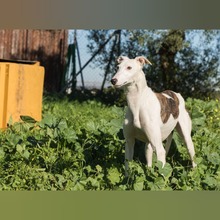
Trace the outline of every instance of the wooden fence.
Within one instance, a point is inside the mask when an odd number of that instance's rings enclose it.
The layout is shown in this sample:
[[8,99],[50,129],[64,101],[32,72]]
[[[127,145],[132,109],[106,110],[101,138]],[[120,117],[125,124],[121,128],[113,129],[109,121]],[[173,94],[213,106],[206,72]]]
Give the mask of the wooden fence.
[[49,92],[57,92],[61,90],[61,86],[65,65],[65,61],[68,45],[68,30],[33,30],[29,29],[19,30],[0,30],[0,59],[26,60],[33,61],[40,61],[40,63],[45,69],[45,74],[44,89]]

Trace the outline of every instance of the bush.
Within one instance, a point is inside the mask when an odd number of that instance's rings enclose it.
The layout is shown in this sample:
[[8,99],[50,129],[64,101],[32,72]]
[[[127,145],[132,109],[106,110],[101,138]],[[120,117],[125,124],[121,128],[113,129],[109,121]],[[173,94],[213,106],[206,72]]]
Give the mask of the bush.
[[124,178],[124,141],[122,133],[122,126],[124,115],[124,108],[115,106],[108,106],[94,100],[81,102],[47,97],[44,100],[42,121],[38,122],[31,118],[23,116],[20,123],[9,123],[8,129],[0,132],[0,190],[7,190],[220,190],[220,171],[219,167],[220,161],[220,105],[218,100],[210,100],[204,101],[193,99],[187,99],[187,107],[193,119],[193,141],[195,145],[197,168],[192,170],[186,149],[176,133],[164,170],[154,156],[153,168],[147,168],[143,159],[143,143],[137,142],[134,161],[129,163],[130,173],[128,178]]

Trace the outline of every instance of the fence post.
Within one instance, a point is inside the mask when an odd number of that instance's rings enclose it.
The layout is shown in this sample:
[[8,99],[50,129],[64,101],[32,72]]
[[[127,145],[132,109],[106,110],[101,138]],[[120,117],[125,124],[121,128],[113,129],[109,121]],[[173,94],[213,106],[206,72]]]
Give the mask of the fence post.
[[74,32],[74,41],[72,51],[72,61],[71,59],[73,67],[72,70],[72,75],[71,73],[72,77],[72,93],[75,91],[76,87],[76,82],[77,84],[76,77],[76,57],[75,53],[76,47],[76,29]]

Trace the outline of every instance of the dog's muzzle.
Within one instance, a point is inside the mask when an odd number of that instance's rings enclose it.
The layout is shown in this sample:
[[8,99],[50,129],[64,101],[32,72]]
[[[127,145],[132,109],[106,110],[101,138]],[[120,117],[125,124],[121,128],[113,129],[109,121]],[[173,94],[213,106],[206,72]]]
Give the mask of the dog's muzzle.
[[116,85],[116,84],[118,80],[115,78],[111,79],[111,81],[112,85]]

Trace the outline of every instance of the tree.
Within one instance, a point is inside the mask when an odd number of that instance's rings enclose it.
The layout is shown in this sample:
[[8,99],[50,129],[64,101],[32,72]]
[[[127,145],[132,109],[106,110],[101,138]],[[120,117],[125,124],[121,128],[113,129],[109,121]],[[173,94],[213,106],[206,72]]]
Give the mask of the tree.
[[192,37],[195,36],[199,39],[197,45],[193,45],[193,42],[188,42],[189,46],[185,47],[179,54],[177,62],[177,70],[179,71],[178,78],[177,90],[183,90],[186,96],[192,96],[198,98],[204,98],[212,95],[215,90],[219,88],[220,84],[219,65],[219,47],[218,43],[216,39],[219,34],[219,31],[203,31],[188,31],[185,33]]
[[[114,74],[115,60],[119,54],[125,55],[132,58],[141,55],[147,56],[154,66],[146,67],[145,71],[147,80],[149,85],[153,90],[158,91],[169,89],[182,93],[185,98],[189,96],[199,98],[203,98],[212,94],[215,89],[219,87],[220,83],[218,70],[219,66],[219,44],[216,38],[220,36],[220,32],[216,30],[211,30],[207,31],[203,30],[131,30],[121,30],[118,33],[118,37],[117,46],[113,47],[116,41],[112,40],[94,60],[95,65],[99,65],[106,70],[105,74],[106,78],[110,77]],[[100,47],[103,43],[115,30],[92,30],[89,35],[90,42],[88,46],[91,53],[94,53],[95,49]]]
[[[94,57],[93,61],[95,65],[99,65],[101,69],[104,69],[105,75],[104,73],[104,78],[101,89],[101,91],[104,87],[105,82],[107,78],[110,74],[109,73],[114,71],[115,61],[120,54],[120,45],[121,31],[119,30],[115,31],[101,30],[91,30],[89,36],[88,34],[88,38],[92,41],[91,42],[88,46],[88,47],[92,54],[96,54],[98,50],[102,51],[98,55]],[[111,39],[114,37],[113,41]]]
[[178,52],[183,48],[184,44],[185,36],[185,32],[182,30],[170,30],[161,40],[161,45],[158,52],[159,54],[160,59],[161,77],[163,84],[164,89],[168,89],[171,88],[176,91],[177,77],[177,69],[176,65],[175,58]]

